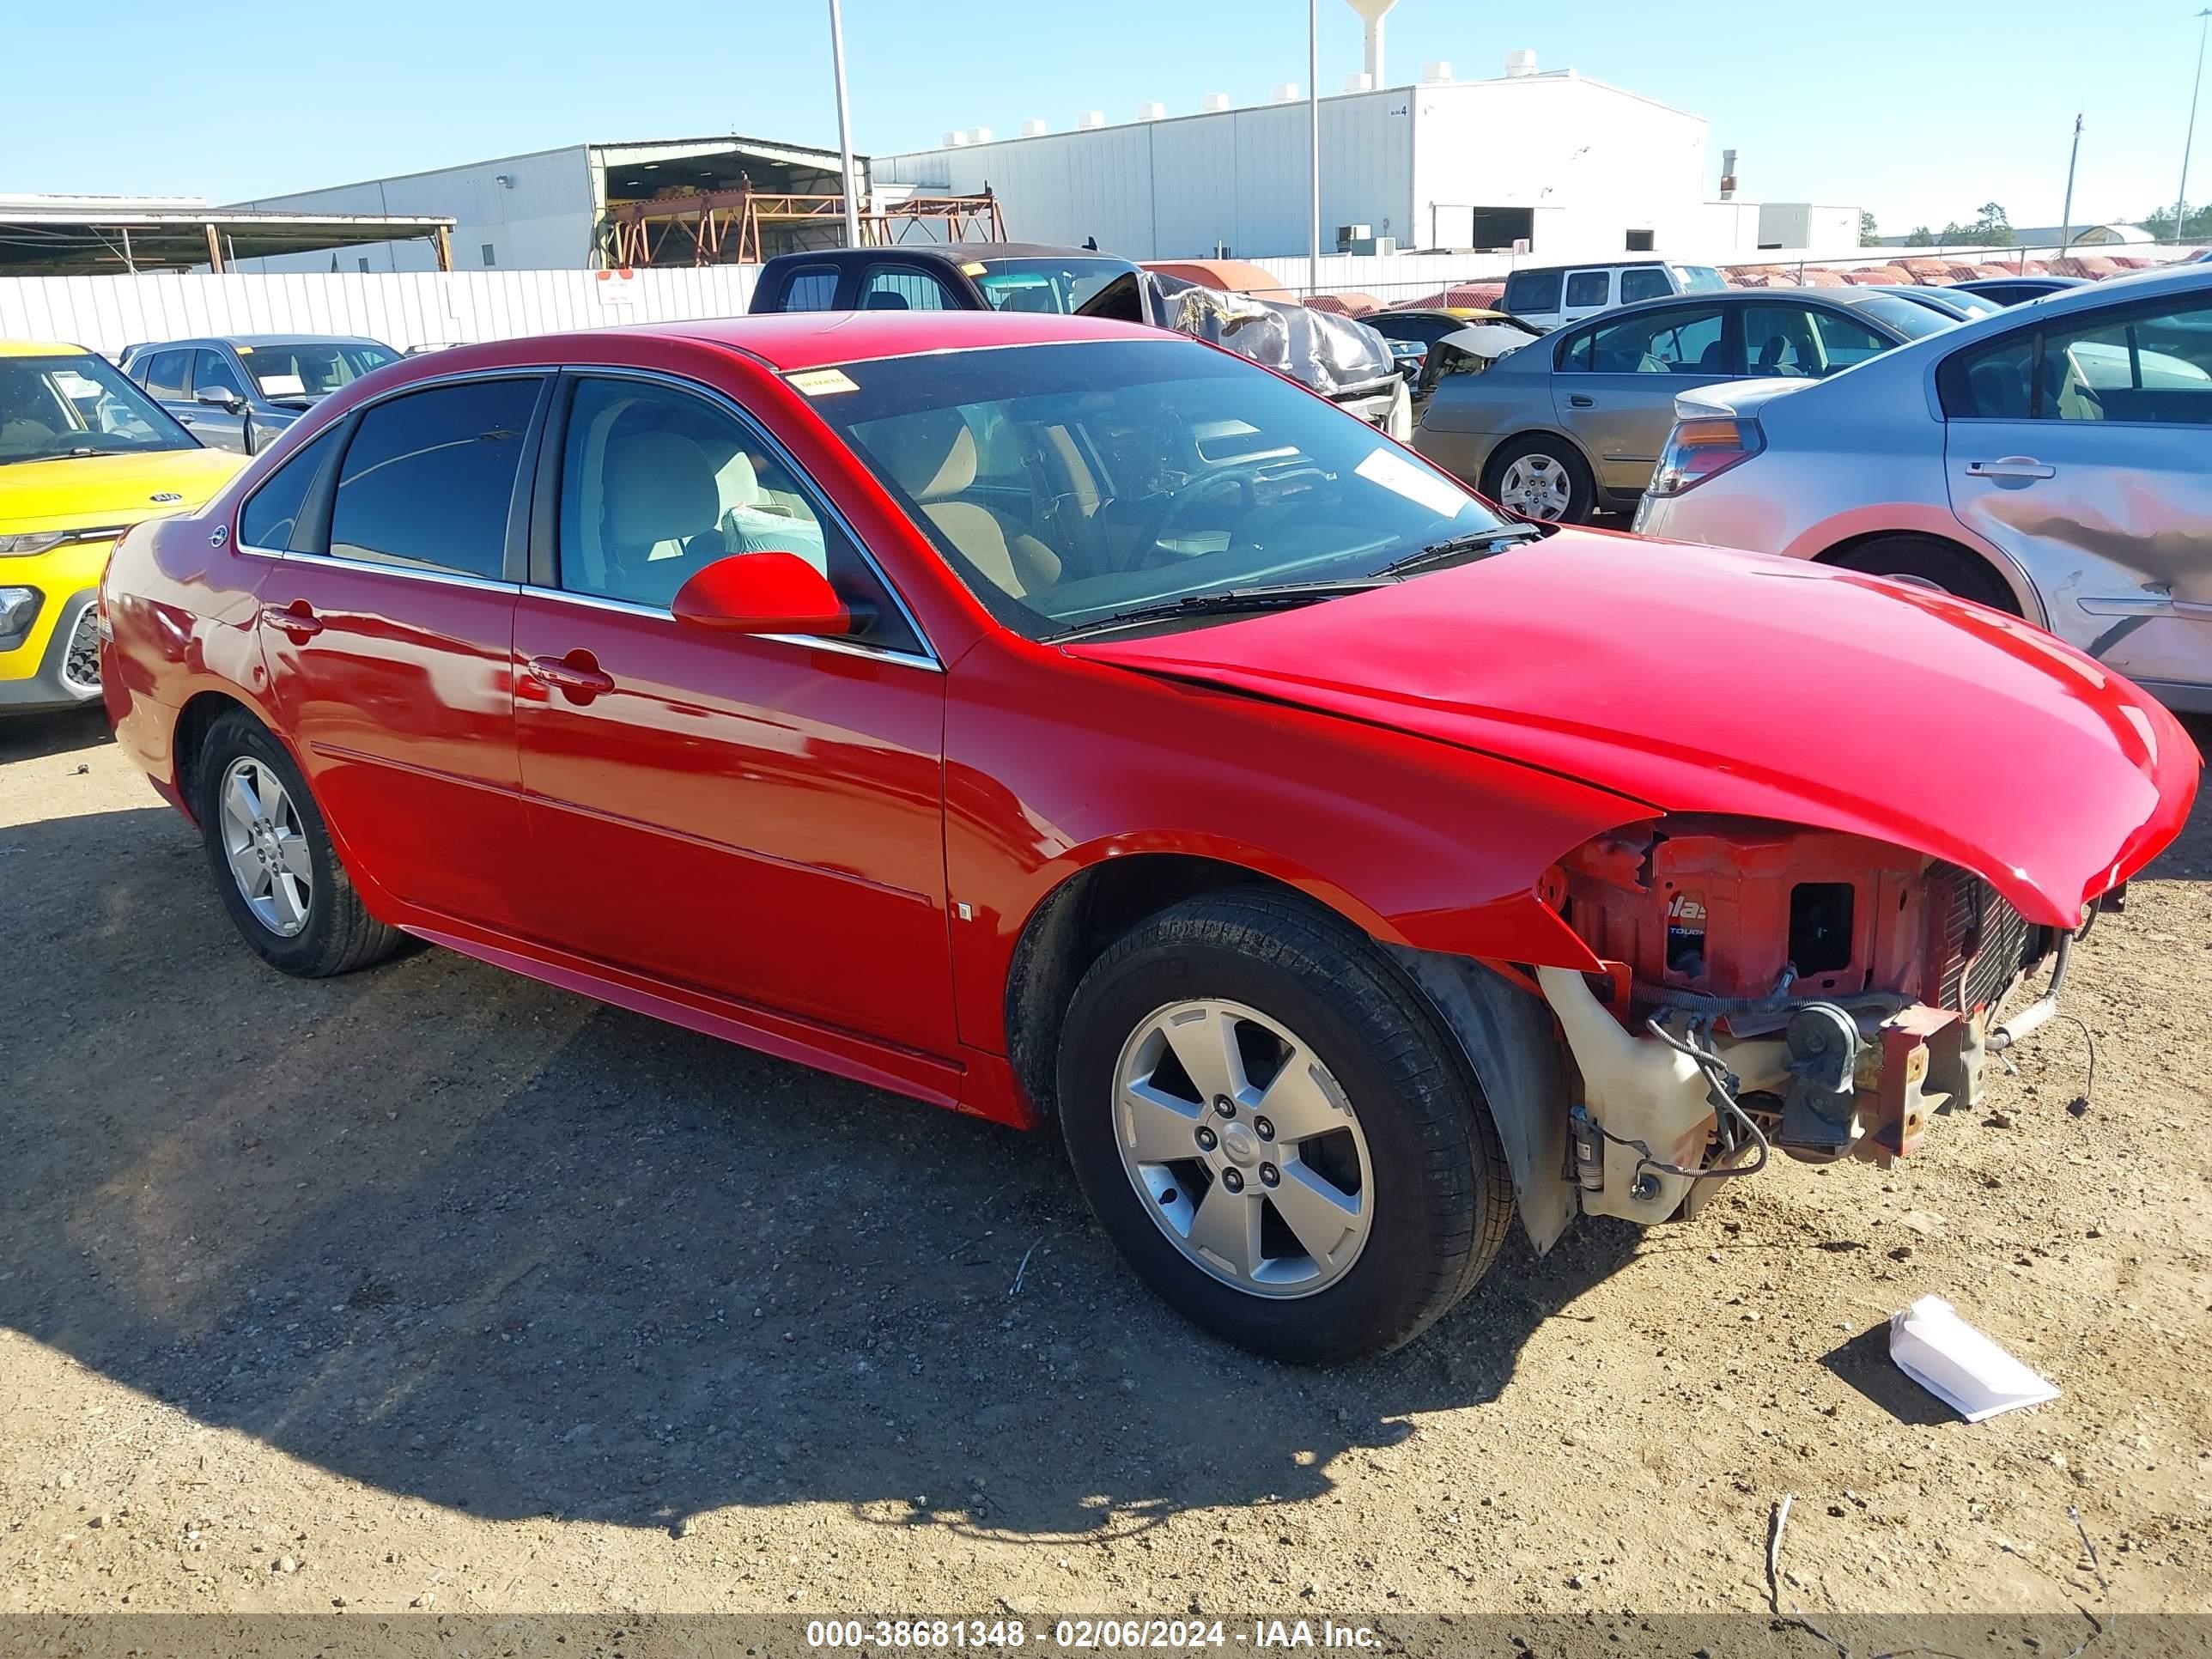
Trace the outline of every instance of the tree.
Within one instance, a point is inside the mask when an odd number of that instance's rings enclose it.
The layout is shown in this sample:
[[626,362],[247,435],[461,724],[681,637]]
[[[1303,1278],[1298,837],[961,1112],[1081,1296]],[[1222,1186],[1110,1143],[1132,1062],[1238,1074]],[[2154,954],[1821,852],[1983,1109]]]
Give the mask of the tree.
[[1879,246],[1881,240],[1875,215],[1870,211],[1863,210],[1860,214],[1860,228],[1859,244],[1863,246]]
[[1978,208],[1976,221],[1966,229],[1973,239],[1990,246],[2011,246],[2014,240],[2014,234],[2005,209],[1996,202],[1988,202]]
[[[2212,242],[2212,204],[2188,210],[2179,240],[2185,242]],[[2168,208],[2144,215],[2131,222],[2140,225],[2159,240],[2174,240],[2175,221],[2173,212]]]
[[1930,246],[1935,245],[1936,236],[1925,224],[1916,227],[1906,238],[1906,245],[1913,246]]

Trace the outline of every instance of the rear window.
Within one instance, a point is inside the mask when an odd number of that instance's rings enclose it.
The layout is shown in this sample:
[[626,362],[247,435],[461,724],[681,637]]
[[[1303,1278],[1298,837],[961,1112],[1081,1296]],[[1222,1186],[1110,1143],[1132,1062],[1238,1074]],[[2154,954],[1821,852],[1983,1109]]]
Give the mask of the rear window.
[[1717,269],[1707,266],[1678,265],[1672,268],[1682,292],[1692,294],[1725,291],[1729,285]]
[[1503,307],[1510,313],[1546,313],[1559,308],[1565,273],[1557,270],[1515,273],[1509,279],[1504,292]]
[[1929,306],[1890,295],[1875,295],[1859,300],[1853,308],[1906,337],[1915,339],[1935,334],[1956,325],[1958,319]]
[[830,265],[805,266],[792,273],[785,283],[781,309],[795,312],[830,310],[835,307],[838,281],[837,269]]
[[507,523],[523,439],[541,383],[534,378],[462,382],[395,398],[366,410],[343,458],[329,529],[331,552],[352,559],[492,579],[502,575]]
[[246,501],[240,515],[238,537],[240,544],[278,552],[289,550],[296,523],[308,492],[336,437],[336,427],[319,434],[270,475]]

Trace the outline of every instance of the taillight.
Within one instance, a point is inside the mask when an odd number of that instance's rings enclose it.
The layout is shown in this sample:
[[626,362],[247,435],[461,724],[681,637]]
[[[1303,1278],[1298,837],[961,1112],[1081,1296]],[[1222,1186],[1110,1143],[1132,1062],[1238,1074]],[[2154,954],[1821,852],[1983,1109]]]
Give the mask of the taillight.
[[1680,420],[1670,433],[1648,489],[1650,495],[1664,497],[1679,495],[1759,453],[1764,448],[1764,437],[1757,421],[1744,418],[1701,416]]

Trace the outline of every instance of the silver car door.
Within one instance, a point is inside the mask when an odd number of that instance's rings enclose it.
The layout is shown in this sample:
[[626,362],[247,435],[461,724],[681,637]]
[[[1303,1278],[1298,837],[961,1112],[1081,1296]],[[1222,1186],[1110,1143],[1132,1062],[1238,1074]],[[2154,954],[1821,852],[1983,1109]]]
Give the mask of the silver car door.
[[[246,428],[247,398],[240,374],[222,352],[202,348],[193,353],[191,403],[195,433],[205,444],[244,453],[250,451]],[[210,397],[221,397],[225,402],[210,403]]]
[[2042,599],[2052,631],[2172,701],[2212,708],[2212,292],[2199,290],[2069,313],[1954,355],[1939,369],[1938,386],[1946,414],[1946,465],[1952,509],[1960,521],[2017,560]]
[[1627,312],[1612,322],[1599,320],[1585,325],[1562,349],[1552,381],[1555,416],[1592,460],[1602,490],[1617,495],[1640,493],[1645,487],[1674,418],[1676,393],[1730,378],[1733,356],[1723,305],[1709,301]]

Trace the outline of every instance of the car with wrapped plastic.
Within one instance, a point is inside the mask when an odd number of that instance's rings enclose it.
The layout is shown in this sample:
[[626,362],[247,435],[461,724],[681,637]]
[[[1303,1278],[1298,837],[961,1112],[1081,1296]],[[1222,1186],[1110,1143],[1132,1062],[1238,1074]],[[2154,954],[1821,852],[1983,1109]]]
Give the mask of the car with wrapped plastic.
[[[1140,1277],[1207,1330],[1289,1360],[1333,1361],[1412,1338],[1491,1270],[1516,1216],[1540,1252],[1582,1214],[1652,1224],[1692,1216],[1717,1188],[1792,1159],[1910,1158],[1945,1108],[1972,1107],[1985,1064],[2049,1016],[2075,933],[2179,830],[2198,782],[2196,750],[2163,708],[2035,628],[1945,595],[1801,563],[1507,520],[1443,472],[1274,373],[1176,333],[1038,313],[859,313],[673,324],[464,347],[388,368],[319,405],[204,511],[128,533],[104,584],[106,694],[121,749],[199,829],[213,883],[246,945],[279,971],[313,977],[368,967],[410,934],[585,994],[1003,1125],[1061,1130],[1078,1188]],[[2051,990],[2015,1013],[2004,999],[2045,963]]]
[[1025,243],[988,242],[942,245],[908,244],[815,251],[779,256],[763,265],[749,308],[753,314],[812,310],[922,311],[983,310],[1076,315],[1145,324],[1194,335],[1275,369],[1403,441],[1411,435],[1407,380],[1387,340],[1358,320],[1285,301],[1212,287],[1094,251]]

